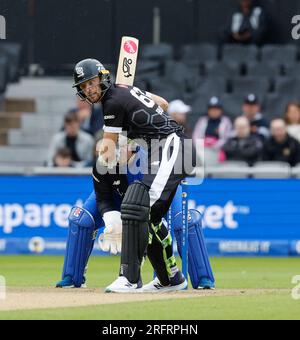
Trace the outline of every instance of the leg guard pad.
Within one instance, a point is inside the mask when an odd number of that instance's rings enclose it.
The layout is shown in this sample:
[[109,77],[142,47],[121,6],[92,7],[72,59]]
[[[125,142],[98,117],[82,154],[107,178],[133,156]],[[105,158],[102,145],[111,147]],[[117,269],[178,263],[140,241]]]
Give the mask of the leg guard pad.
[[73,207],[70,214],[69,219],[69,228],[66,252],[63,274],[63,278],[70,275],[73,279],[75,287],[81,287],[85,270],[96,236],[95,224],[93,216],[86,210],[82,208],[78,207]]
[[[199,211],[195,210],[189,210],[190,219],[188,225],[189,233],[188,231],[189,246],[188,259],[189,273],[193,288],[196,289],[199,287],[201,280],[207,279],[214,283],[215,281],[212,269],[210,263],[208,254],[204,239],[202,227],[202,217]],[[182,213],[178,213],[175,217],[173,223],[174,227],[178,250],[181,257],[182,237]]]
[[144,255],[146,251],[149,240],[150,203],[150,198],[148,188],[139,182],[134,182],[128,189],[123,200],[121,207],[121,216],[123,225],[122,246],[121,264],[120,275],[124,276],[132,283],[137,283],[140,278],[140,270]]

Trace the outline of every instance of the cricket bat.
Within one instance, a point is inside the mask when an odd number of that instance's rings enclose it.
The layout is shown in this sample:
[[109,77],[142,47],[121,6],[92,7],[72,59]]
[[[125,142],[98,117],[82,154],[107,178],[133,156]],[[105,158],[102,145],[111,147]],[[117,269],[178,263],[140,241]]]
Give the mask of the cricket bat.
[[116,79],[116,84],[122,85],[133,86],[135,75],[137,63],[138,52],[139,44],[139,40],[133,37],[124,36],[122,38],[120,52],[118,67]]

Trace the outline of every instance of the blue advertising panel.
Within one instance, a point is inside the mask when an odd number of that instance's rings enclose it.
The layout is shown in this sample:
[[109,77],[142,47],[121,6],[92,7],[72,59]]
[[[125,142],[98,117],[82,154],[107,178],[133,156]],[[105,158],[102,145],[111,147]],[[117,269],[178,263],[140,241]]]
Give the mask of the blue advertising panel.
[[0,254],[31,253],[60,254],[64,253],[68,224],[68,216],[73,205],[82,205],[84,201],[88,198],[93,188],[92,178],[88,176],[32,176],[27,177],[13,176],[0,176]]
[[[208,247],[211,253],[217,255],[276,255],[283,256],[300,254],[300,180],[225,180],[205,180],[201,186],[189,185],[189,207],[198,209],[203,215],[203,225]],[[191,185],[194,180],[190,180]]]
[[[200,186],[194,185],[189,185],[189,207],[198,209],[203,215],[203,226],[210,255],[230,255],[287,256],[300,254],[300,180],[227,180],[207,179]],[[88,176],[0,176],[0,254],[32,253],[55,254],[60,254],[64,252],[68,223],[68,215],[73,205],[81,205],[90,194],[93,187],[92,179]],[[97,248],[95,254],[102,254]]]

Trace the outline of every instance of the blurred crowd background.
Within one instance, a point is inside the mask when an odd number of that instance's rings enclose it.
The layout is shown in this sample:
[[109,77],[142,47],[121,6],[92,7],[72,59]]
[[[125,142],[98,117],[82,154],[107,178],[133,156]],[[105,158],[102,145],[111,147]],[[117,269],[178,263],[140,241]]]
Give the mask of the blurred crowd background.
[[101,60],[114,77],[121,35],[132,35],[140,39],[141,45],[135,85],[163,97],[170,102],[168,114],[185,127],[185,131],[193,140],[204,139],[205,147],[205,166],[210,167],[231,164],[250,167],[271,162],[279,167],[297,167],[300,163],[300,51],[298,42],[292,39],[292,17],[300,11],[300,3],[294,0],[284,1],[227,0],[206,2],[197,0],[149,1],[145,4],[134,0],[122,1],[59,1],[4,1],[0,6],[0,14],[7,18],[7,40],[0,40],[0,167],[36,166],[85,168],[92,166],[96,156],[96,143],[101,139],[103,123],[101,104],[92,106],[75,98],[72,88],[72,75],[74,64],[81,59],[91,57]]

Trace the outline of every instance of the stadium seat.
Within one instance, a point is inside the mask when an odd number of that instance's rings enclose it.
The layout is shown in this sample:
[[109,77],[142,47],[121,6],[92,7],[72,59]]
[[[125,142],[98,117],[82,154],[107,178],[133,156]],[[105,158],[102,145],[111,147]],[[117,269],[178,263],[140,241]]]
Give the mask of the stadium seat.
[[204,111],[200,113],[195,111],[194,113],[194,111],[188,115],[188,122],[189,126],[194,127],[197,123],[199,119],[204,113],[206,111],[202,110]]
[[290,77],[294,77],[296,75],[300,75],[300,62],[295,63],[285,64],[283,70],[285,76]]
[[14,82],[18,81],[19,77],[19,73],[21,58],[21,45],[17,43],[13,43],[1,42],[0,47],[0,55],[4,55],[7,56],[9,63],[9,69],[8,67],[9,73],[8,71],[9,76],[9,80],[10,82]]
[[233,61],[229,62],[223,62],[209,61],[204,63],[204,70],[205,76],[215,76],[224,77],[228,78],[234,76],[239,76],[240,74],[240,64]]
[[183,46],[182,51],[182,59],[185,63],[190,64],[196,64],[200,65],[202,63],[209,61],[216,61],[218,56],[218,49],[216,45],[207,43],[204,43],[200,44],[191,44]]
[[290,165],[288,163],[280,162],[257,162],[252,169],[253,173],[253,178],[260,179],[286,179],[290,178],[292,173]]
[[184,88],[184,90],[192,93],[199,84],[200,77],[199,74],[199,69],[196,67],[189,66],[181,62],[169,61],[165,63],[164,72],[164,78],[173,83],[178,84],[179,88]]
[[221,96],[222,94],[227,92],[227,80],[223,77],[208,77],[206,78],[201,78],[199,84],[199,86],[195,89],[195,93],[198,94],[202,94],[210,97],[215,96]]
[[47,147],[49,146],[52,138],[57,131],[57,130],[52,129],[48,129],[36,130],[32,127],[33,128],[25,130],[21,129],[10,129],[8,132],[8,144],[11,146],[35,146],[37,145]]
[[162,61],[173,59],[173,49],[172,45],[165,43],[163,43],[159,44],[147,44],[141,47],[141,59],[151,60]]
[[286,107],[289,101],[294,99],[288,95],[285,95],[276,93],[272,93],[267,95],[265,100],[264,111],[266,118],[270,120],[277,118],[282,118],[285,112]]
[[245,46],[246,45],[231,44],[227,44],[223,46],[223,55],[222,60],[226,62],[230,62],[233,61],[241,63],[251,62],[252,61],[256,61],[258,58],[258,50],[257,46],[253,45]]
[[160,62],[159,61],[147,60],[142,60],[137,63],[137,69],[136,73],[141,77],[148,75],[160,76],[161,66]]
[[277,77],[275,80],[275,91],[279,94],[284,95],[288,95],[295,98],[300,98],[300,77],[297,77],[297,75],[293,77]]
[[13,164],[28,165],[42,165],[47,156],[48,148],[42,147],[34,147],[36,148],[30,147],[9,146],[5,147],[0,147],[0,158],[3,165],[6,163],[10,164],[15,163]]
[[246,64],[247,72],[248,76],[263,77],[267,77],[272,78],[276,76],[280,76],[281,74],[281,68],[279,64],[275,62],[251,62]]
[[154,79],[149,79],[150,91],[155,94],[158,94],[163,97],[163,94],[168,94],[169,98],[174,96],[178,98],[183,96],[183,94],[185,91],[185,83],[183,82],[178,83],[172,82],[169,80],[165,78],[152,78]]
[[262,47],[261,52],[261,60],[267,62],[271,62],[269,61],[280,63],[280,64],[295,63],[297,58],[297,46],[295,45],[267,45]]
[[208,174],[213,178],[226,178],[233,179],[238,178],[240,179],[249,177],[249,166],[246,162],[240,161],[227,161],[225,162],[220,164],[215,167],[214,169],[208,170]]
[[253,93],[256,94],[261,102],[264,98],[264,97],[268,92],[270,88],[270,82],[267,78],[263,77],[237,77],[232,79],[233,93],[237,93],[245,96],[249,94],[249,93]]
[[244,100],[244,95],[236,94],[223,94],[221,98],[222,100],[224,111],[226,115],[233,119],[234,119],[238,117],[242,114],[242,107]]
[[209,99],[209,96],[198,93],[198,94],[196,93],[191,101],[192,105],[192,109],[193,114],[197,114],[199,118],[199,116],[205,114],[207,111],[207,107]]

